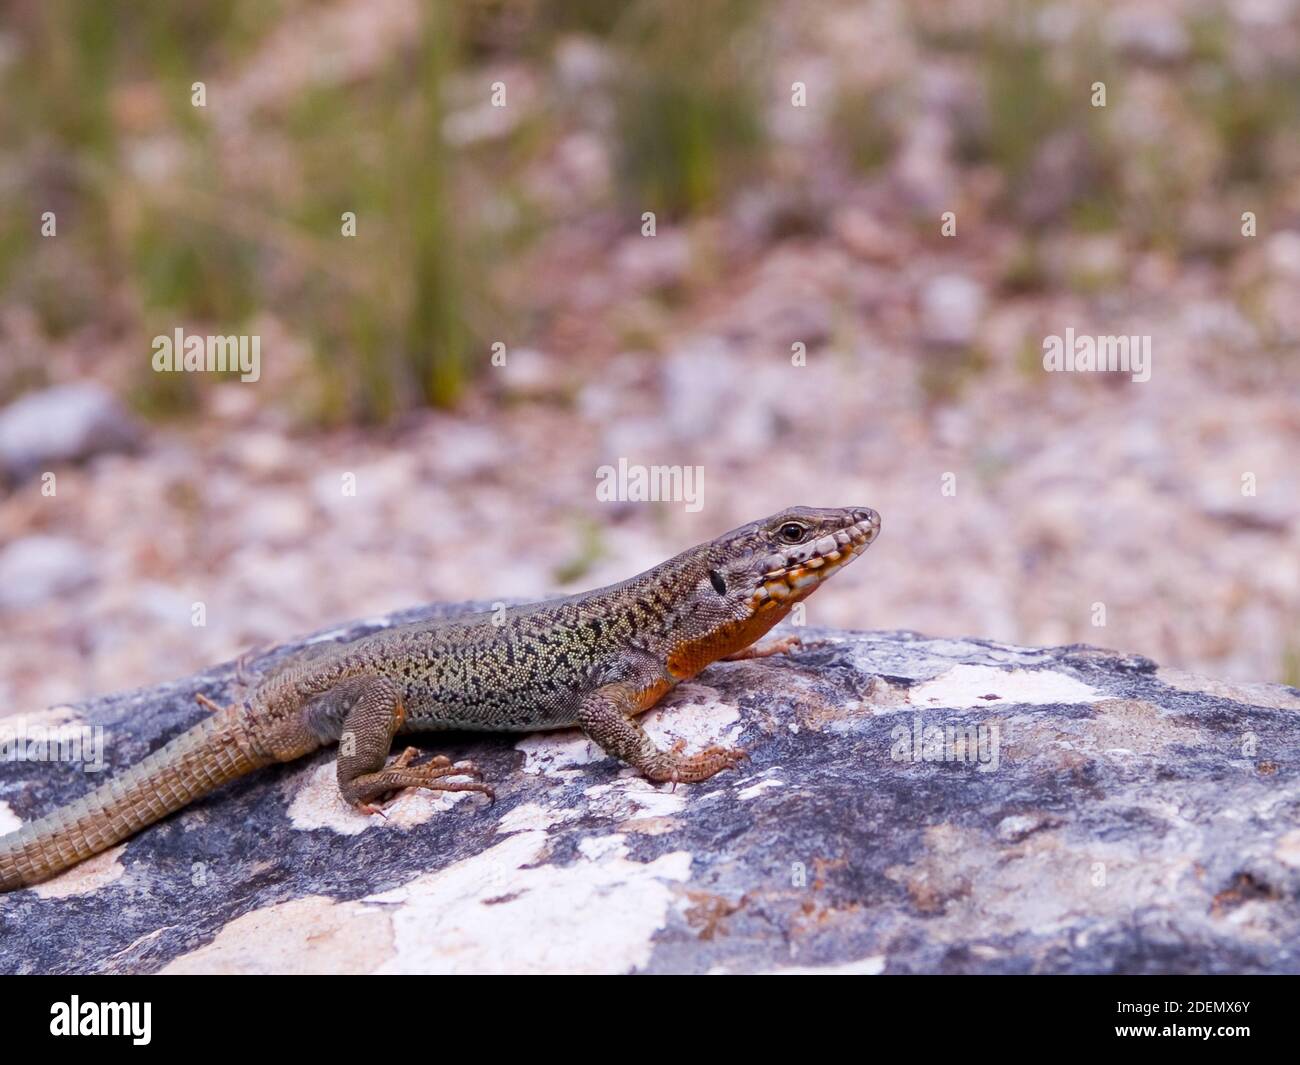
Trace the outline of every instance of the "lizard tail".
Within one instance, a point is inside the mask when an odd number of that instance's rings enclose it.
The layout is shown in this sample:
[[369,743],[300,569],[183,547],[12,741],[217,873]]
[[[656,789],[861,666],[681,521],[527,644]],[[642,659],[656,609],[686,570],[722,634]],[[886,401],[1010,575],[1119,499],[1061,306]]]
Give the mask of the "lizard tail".
[[0,891],[8,891],[38,883],[107,848],[226,783],[274,761],[254,748],[243,722],[242,707],[234,706],[218,711],[89,794],[0,838]]

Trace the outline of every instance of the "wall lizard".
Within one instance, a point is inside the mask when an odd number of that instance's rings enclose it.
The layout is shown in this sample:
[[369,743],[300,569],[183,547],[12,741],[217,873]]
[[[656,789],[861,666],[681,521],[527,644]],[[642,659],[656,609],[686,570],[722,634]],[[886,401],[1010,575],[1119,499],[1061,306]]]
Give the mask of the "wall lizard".
[[337,776],[342,799],[363,812],[375,813],[382,799],[405,788],[493,793],[475,766],[438,756],[416,765],[414,747],[387,761],[397,734],[452,729],[513,732],[579,727],[600,747],[657,782],[697,782],[736,765],[745,751],[715,746],[693,755],[658,748],[635,719],[675,686],[720,659],[751,657],[789,648],[790,640],[766,649],[752,646],[826,579],[864,551],[880,532],[879,514],[867,507],[832,509],[794,507],[723,534],[628,580],[596,590],[540,603],[395,627],[288,662],[253,687],[246,697],[214,713],[96,790],[0,838],[0,891],[35,884],[109,847],[224,784],[261,767],[300,758],[330,743],[338,743]]

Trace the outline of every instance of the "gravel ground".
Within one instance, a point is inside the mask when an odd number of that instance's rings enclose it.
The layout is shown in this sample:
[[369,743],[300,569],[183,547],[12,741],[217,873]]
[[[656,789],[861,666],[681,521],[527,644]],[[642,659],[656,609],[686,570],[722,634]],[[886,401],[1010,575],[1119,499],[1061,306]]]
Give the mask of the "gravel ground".
[[[212,386],[196,416],[121,435],[130,447],[55,465],[57,494],[43,494],[40,476],[13,481],[0,502],[0,708],[13,713],[163,680],[329,624],[433,600],[491,599],[577,590],[627,576],[727,528],[790,504],[870,504],[882,513],[884,534],[866,562],[809,602],[809,624],[974,636],[1035,646],[1087,642],[1228,679],[1298,682],[1300,669],[1300,182],[1276,191],[1276,207],[1255,238],[1236,238],[1238,207],[1206,195],[1206,209],[1231,236],[1227,253],[1197,257],[1111,232],[1091,234],[994,214],[995,179],[958,161],[963,112],[953,102],[956,73],[938,63],[914,69],[920,109],[890,164],[866,180],[838,164],[825,110],[772,122],[788,170],[731,196],[720,208],[644,236],[606,200],[611,162],[599,135],[575,128],[532,164],[534,193],[556,207],[552,224],[495,279],[517,321],[506,367],[485,366],[455,412],[420,412],[385,430],[307,430],[287,412],[310,359],[271,308],[254,325],[263,338],[263,380]],[[920,45],[878,4],[860,18],[833,5],[833,14],[801,24],[775,69],[844,82],[862,76],[860,33],[898,37],[868,81],[902,77]],[[139,337],[79,335],[48,343],[22,307],[0,306],[2,345],[18,363],[37,352],[56,381],[98,380],[126,400],[130,368],[148,356]],[[1043,371],[1043,338],[1066,332],[1151,337],[1151,379]],[[598,501],[596,469],[619,462],[703,467],[703,505]],[[1157,14],[1116,23],[1117,48],[1180,48],[1166,5],[1146,5]],[[249,63],[236,101],[275,91],[265,53]],[[1037,284],[1012,283],[1025,234],[1038,240]],[[1154,107],[1151,92],[1117,104],[1166,127],[1186,117]],[[1046,154],[1036,190],[1050,216],[1054,184],[1067,180]],[[257,132],[232,122],[243,160],[258,155]],[[939,236],[939,211],[958,206],[958,236]],[[1176,78],[1156,55],[1151,78]],[[376,31],[366,48],[393,46]]]

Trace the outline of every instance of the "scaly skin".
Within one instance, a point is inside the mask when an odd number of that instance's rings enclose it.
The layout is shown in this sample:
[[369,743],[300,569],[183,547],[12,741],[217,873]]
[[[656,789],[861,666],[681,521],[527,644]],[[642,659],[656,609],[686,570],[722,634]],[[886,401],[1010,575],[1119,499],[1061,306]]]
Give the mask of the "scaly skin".
[[265,765],[297,759],[329,743],[338,742],[337,774],[342,797],[363,812],[376,812],[376,800],[407,787],[492,793],[471,764],[453,766],[443,755],[413,766],[414,748],[384,765],[397,733],[456,729],[521,732],[579,726],[608,753],[633,765],[652,781],[691,782],[705,779],[743,759],[744,751],[714,747],[692,756],[658,749],[635,719],[671,689],[716,660],[772,653],[752,646],[828,577],[863,551],[879,532],[879,516],[869,508],[819,509],[796,507],[732,531],[619,584],[545,603],[392,628],[348,644],[313,652],[259,683],[244,700],[217,712],[92,793],[0,839],[0,891],[37,883],[120,841],[227,782]]

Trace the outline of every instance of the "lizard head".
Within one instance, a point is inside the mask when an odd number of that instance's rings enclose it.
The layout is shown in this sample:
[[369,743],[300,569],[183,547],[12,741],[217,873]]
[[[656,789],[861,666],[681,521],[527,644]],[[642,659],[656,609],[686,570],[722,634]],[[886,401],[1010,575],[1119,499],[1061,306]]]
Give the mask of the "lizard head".
[[793,507],[731,531],[667,564],[678,588],[685,579],[686,592],[668,620],[668,634],[676,645],[668,663],[669,671],[677,678],[693,675],[710,662],[752,644],[786,616],[796,603],[806,598],[829,577],[862,553],[880,532],[880,516],[869,507],[823,508]]
[[704,627],[725,620],[763,631],[779,622],[797,602],[809,596],[819,585],[862,553],[880,532],[880,516],[869,507],[829,508],[793,507],[733,530],[704,546],[693,567],[697,575],[692,592],[692,620]]
[[811,594],[823,581],[856,558],[873,542],[880,530],[880,514],[868,507],[832,508],[792,507],[724,535],[717,542],[706,577],[715,594],[735,599],[750,615],[790,606]]

